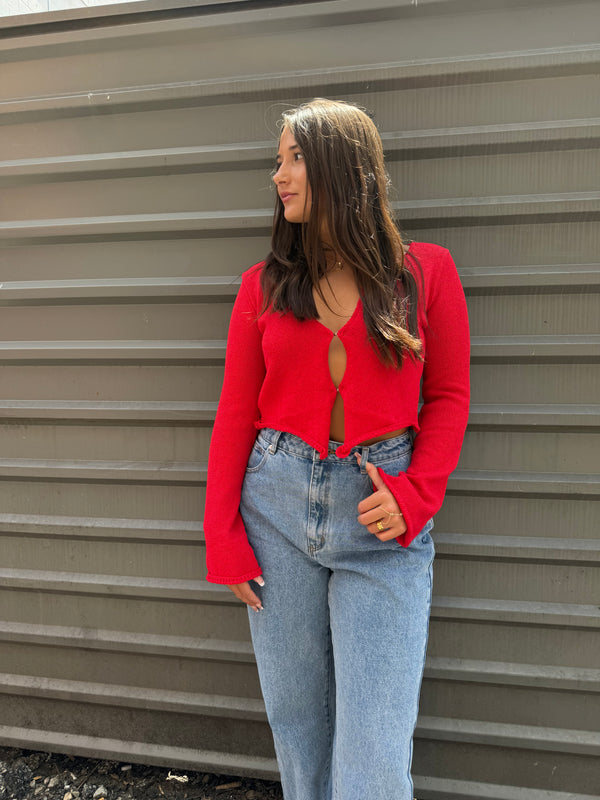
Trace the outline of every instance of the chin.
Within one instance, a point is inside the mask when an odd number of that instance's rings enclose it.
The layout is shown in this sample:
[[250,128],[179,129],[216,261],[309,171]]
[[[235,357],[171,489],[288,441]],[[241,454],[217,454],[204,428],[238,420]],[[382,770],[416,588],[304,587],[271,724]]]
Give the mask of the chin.
[[284,213],[284,216],[286,220],[290,223],[296,223],[296,224],[305,222],[306,220],[301,216],[294,214],[293,213],[288,215],[289,214]]

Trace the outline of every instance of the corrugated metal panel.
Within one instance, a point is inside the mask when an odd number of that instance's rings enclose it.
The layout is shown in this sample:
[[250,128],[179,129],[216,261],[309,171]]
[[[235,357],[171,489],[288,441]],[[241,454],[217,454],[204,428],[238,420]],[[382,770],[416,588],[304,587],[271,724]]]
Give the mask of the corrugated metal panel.
[[228,316],[241,270],[265,254],[273,199],[269,177],[275,120],[282,109],[317,94],[355,100],[373,110],[384,134],[398,217],[413,236],[450,246],[461,269],[473,330],[473,407],[464,451],[436,525],[436,593],[414,762],[418,799],[571,800],[598,795],[599,731],[598,613],[599,275],[600,6],[595,2],[427,0],[335,0],[318,3],[148,3],[4,19],[0,143],[0,332],[2,448],[0,455],[0,694],[0,742],[267,777],[277,773],[248,637],[245,611],[225,589],[203,582],[202,507],[208,441],[220,388]]

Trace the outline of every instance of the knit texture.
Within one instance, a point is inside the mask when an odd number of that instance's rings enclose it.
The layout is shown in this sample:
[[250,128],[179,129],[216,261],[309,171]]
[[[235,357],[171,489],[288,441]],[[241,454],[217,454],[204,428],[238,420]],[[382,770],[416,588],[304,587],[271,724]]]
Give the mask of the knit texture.
[[[379,468],[380,475],[398,502],[408,528],[397,541],[407,547],[442,503],[449,475],[457,464],[468,417],[469,389],[469,337],[466,301],[454,263],[448,250],[432,244],[412,243],[406,259],[409,268],[416,258],[423,271],[425,314],[419,309],[419,328],[425,362],[406,356],[400,369],[383,364],[368,340],[360,298],[353,315],[337,333],[347,353],[347,367],[338,389],[344,401],[345,442],[335,451],[342,458],[361,442],[410,426],[417,432],[410,466],[404,474],[390,475]],[[298,435],[325,459],[328,451],[330,418],[336,392],[329,370],[328,353],[333,333],[317,320],[298,321],[291,313],[260,312],[263,300],[260,284],[261,262],[244,273],[231,318],[226,357],[224,382],[210,447],[204,527],[207,549],[208,581],[225,584],[240,583],[261,575],[261,569],[249,545],[239,507],[246,466],[258,429],[268,427]],[[424,401],[419,413],[419,390]]]

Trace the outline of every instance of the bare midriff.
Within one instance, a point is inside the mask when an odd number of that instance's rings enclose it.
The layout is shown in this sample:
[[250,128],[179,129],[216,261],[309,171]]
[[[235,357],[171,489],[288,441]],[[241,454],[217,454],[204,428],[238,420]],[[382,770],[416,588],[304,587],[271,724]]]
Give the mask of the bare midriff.
[[[351,318],[359,299],[359,292],[351,272],[345,269],[340,271],[334,270],[321,280],[321,286],[326,302],[320,296],[315,289],[314,297],[319,317],[319,322],[333,332],[328,354],[329,371],[334,385],[338,390],[346,368],[347,360],[345,348],[337,333]],[[345,438],[344,405],[342,396],[338,391],[332,408],[330,424],[330,440],[343,442]],[[401,428],[358,443],[364,445],[371,445],[377,442],[392,438],[405,432],[407,428]]]

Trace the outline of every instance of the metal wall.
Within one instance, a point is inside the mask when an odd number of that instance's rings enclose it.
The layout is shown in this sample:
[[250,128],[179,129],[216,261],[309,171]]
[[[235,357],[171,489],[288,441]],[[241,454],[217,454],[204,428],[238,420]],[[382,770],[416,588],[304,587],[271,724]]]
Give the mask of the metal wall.
[[203,582],[202,510],[207,449],[221,381],[227,323],[239,273],[266,253],[273,196],[269,177],[276,119],[281,109],[316,95],[351,99],[372,108],[383,131],[399,219],[412,237],[438,242],[453,250],[468,298],[473,337],[473,407],[461,461],[436,524],[435,604],[413,766],[419,800],[572,800],[600,795],[598,546],[600,157],[599,2],[547,0],[336,0],[313,3],[142,3],[4,19],[0,34],[0,361],[0,741],[6,744],[243,774],[276,775],[243,609],[226,589]]

